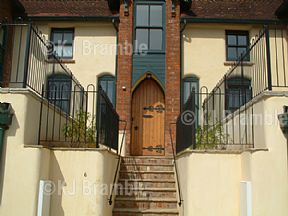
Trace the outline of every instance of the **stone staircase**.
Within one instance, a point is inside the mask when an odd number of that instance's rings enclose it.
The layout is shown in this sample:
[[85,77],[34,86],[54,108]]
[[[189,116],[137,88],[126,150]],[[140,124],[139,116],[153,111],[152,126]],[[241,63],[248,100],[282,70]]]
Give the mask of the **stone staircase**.
[[148,157],[144,156],[134,157],[122,157],[119,180],[118,179],[117,193],[114,206],[113,216],[138,216],[142,215],[149,216],[155,215],[168,216],[172,216],[179,215],[177,208],[176,189],[176,185],[174,172],[173,159],[170,157]]

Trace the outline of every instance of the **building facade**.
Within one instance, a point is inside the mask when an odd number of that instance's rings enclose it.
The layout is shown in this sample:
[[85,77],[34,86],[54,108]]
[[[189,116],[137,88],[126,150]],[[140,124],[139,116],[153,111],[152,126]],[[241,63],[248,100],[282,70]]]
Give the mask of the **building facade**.
[[[280,128],[278,115],[283,114],[282,106],[287,105],[288,76],[287,1],[205,1],[141,0],[33,1],[29,0],[9,1],[0,0],[0,102],[10,103],[15,111],[11,129],[5,131],[1,168],[0,215],[20,215],[22,210],[12,209],[18,202],[25,209],[24,215],[185,215],[268,215],[287,215],[288,188],[287,145],[285,128]],[[127,182],[138,182],[133,196],[115,196],[109,192],[102,196],[98,188],[89,195],[77,192],[72,196],[64,192],[66,186],[80,188],[86,180],[93,185],[97,183],[104,185]],[[60,195],[54,192],[47,195],[42,190],[51,181],[55,189],[62,189]],[[148,182],[150,187],[139,190],[147,192],[143,199],[138,189]],[[23,183],[14,170],[21,166],[20,174],[24,176]],[[99,166],[99,171],[95,171],[91,161]],[[31,167],[29,175],[24,172]]]

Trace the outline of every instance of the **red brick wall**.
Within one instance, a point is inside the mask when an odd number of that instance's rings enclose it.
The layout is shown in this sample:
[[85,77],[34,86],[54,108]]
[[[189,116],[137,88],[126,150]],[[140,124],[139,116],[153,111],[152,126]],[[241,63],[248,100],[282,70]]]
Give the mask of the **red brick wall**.
[[[175,15],[172,15],[172,1],[166,1],[166,85],[165,104],[166,111],[165,122],[165,136],[166,154],[171,155],[172,151],[169,131],[169,127],[170,123],[176,122],[178,116],[180,111],[180,8],[179,1],[177,1],[176,10]],[[174,143],[175,145],[176,132],[176,128],[173,124],[172,128]]]
[[[176,14],[172,15],[172,1],[166,1],[166,79],[166,89],[165,96],[166,100],[165,129],[165,137],[166,155],[171,155],[172,151],[169,132],[169,125],[171,122],[175,122],[180,110],[180,6],[177,2]],[[121,119],[128,120],[126,142],[126,154],[130,155],[131,117],[131,109],[132,91],[131,87],[132,71],[132,53],[126,53],[119,49],[118,60],[117,87],[117,111],[119,114]],[[120,12],[119,37],[119,46],[124,48],[124,44],[133,44],[133,2],[130,0],[129,10],[129,14],[127,17],[124,13],[124,4],[121,5]],[[175,127],[173,127],[173,136],[175,139]],[[121,87],[126,87],[125,92]]]
[[[129,49],[128,45],[133,43],[133,1],[131,0],[129,7],[129,14],[127,17],[124,13],[124,5],[122,2],[120,9],[120,16],[119,33],[118,44],[119,42],[118,59],[117,82],[117,103],[116,107],[122,121],[123,120],[127,120],[128,124],[127,123],[126,148],[126,154],[129,155],[130,153],[130,140],[131,132],[130,134],[131,122],[131,100],[132,92],[131,88],[132,70],[132,54],[129,50],[125,51],[125,47]],[[126,88],[124,91],[122,87]]]

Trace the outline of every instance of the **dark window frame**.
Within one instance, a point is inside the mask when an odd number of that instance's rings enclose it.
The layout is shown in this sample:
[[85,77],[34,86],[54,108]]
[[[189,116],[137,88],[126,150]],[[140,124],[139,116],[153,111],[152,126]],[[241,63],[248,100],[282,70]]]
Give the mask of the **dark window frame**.
[[[185,100],[185,83],[196,83],[195,95],[195,99],[196,117],[197,117],[196,122],[196,126],[200,125],[199,124],[199,119],[200,101],[199,93],[200,89],[199,78],[195,76],[187,76],[182,79],[181,88],[181,111],[184,111],[185,104],[186,104],[184,100]],[[192,90],[192,88],[190,93],[191,95]],[[189,94],[189,96],[188,99],[190,96]]]
[[[165,23],[166,19],[165,1],[157,0],[159,1],[136,1],[134,5],[134,15],[135,13],[134,19],[133,38],[133,42],[134,46],[133,50],[134,54],[136,54],[140,55],[144,53],[145,54],[163,54],[165,53],[166,43],[166,27]],[[144,29],[148,30],[148,50],[145,50],[141,52],[137,49],[136,44],[136,33],[137,29]],[[160,26],[151,26],[150,23],[150,7],[157,5],[158,5],[162,7],[162,25]],[[160,30],[161,28],[162,32],[162,49],[157,50],[151,49],[150,48],[150,30],[154,30],[152,29]],[[140,5],[149,6],[148,24],[146,27],[145,25],[137,26],[137,6],[139,6]]]
[[[244,77],[237,76],[226,80],[225,83],[225,95],[226,93],[225,100],[225,106],[227,114],[235,112],[237,110],[247,103],[252,100],[253,95],[253,91],[251,83],[251,79]],[[232,100],[236,102],[238,106],[230,106],[230,103],[232,97]],[[240,93],[235,93],[235,92],[239,92]]]
[[[71,101],[72,85],[72,77],[66,74],[60,73],[54,73],[56,74],[52,74],[47,77],[47,93],[46,97],[50,103],[51,103],[58,107],[64,112],[67,114],[70,114]],[[55,85],[57,87],[67,84],[69,91],[67,91],[67,93],[68,97],[64,98],[62,97],[61,93],[59,94],[59,88],[58,90],[57,88],[52,97],[51,98],[51,93],[52,91],[52,95],[54,90],[51,90],[51,85]],[[67,102],[66,110],[65,108],[65,102]],[[61,95],[60,98],[56,95]],[[53,97],[55,94],[56,96],[57,97]]]
[[[74,45],[75,29],[73,28],[52,28],[51,30],[51,34],[50,41],[52,42],[53,46],[53,52],[56,53],[54,50],[55,45],[56,46],[60,46],[60,45],[64,47],[72,47],[72,51],[71,56],[63,56],[63,50],[62,48],[62,52],[61,56],[56,55],[61,59],[73,59],[74,49]],[[55,33],[59,33],[62,34],[62,43],[60,44],[54,44],[54,35]],[[71,33],[72,35],[72,43],[63,43],[64,38],[63,38],[65,33]]]
[[[98,82],[97,80],[98,84],[98,90],[101,85],[102,90],[104,90],[104,91],[107,95],[114,108],[116,107],[116,80],[115,76],[111,75],[103,75],[98,77]],[[108,95],[107,89],[103,89],[103,88],[100,83],[101,82],[110,82],[108,81],[113,81],[112,98],[113,99],[109,98],[109,93]],[[108,84],[106,87],[108,88]]]
[[[250,39],[250,35],[249,31],[237,30],[226,30],[226,61],[235,61],[239,60],[240,56],[240,54],[238,50],[241,49],[245,48],[247,52],[243,54],[247,54],[244,59],[244,61],[249,62],[250,60],[250,54],[247,53],[249,50]],[[236,48],[236,59],[229,57],[229,51],[228,53],[229,48]],[[240,36],[245,36],[246,38],[246,46],[242,45],[239,45],[238,37]],[[228,39],[230,35],[236,36],[236,45],[230,45]]]

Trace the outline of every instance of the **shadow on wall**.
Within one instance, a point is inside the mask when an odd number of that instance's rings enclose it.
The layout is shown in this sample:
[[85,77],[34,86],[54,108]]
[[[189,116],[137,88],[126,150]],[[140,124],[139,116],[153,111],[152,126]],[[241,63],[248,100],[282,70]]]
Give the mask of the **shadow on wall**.
[[[0,206],[2,203],[2,199],[4,183],[5,173],[5,164],[6,160],[7,144],[8,146],[7,139],[8,141],[7,137],[15,137],[16,135],[17,130],[20,128],[19,123],[17,118],[18,117],[14,115],[13,117],[12,124],[9,129],[5,132],[6,135],[4,139],[2,152],[0,156]],[[12,144],[11,142],[10,144]],[[14,114],[14,111],[13,112]]]
[[[62,204],[62,200],[63,194],[62,187],[70,186],[68,185],[67,185],[56,157],[55,158],[55,154],[51,153],[50,166],[50,177],[52,177],[52,179],[49,179],[54,183],[52,184],[56,186],[53,188],[53,192],[51,196],[50,209],[50,215],[64,216],[65,215],[64,210]],[[53,173],[53,178],[51,175]],[[70,168],[73,169],[73,167]],[[56,178],[54,178],[55,175]],[[51,211],[52,209],[53,211],[53,212]]]

